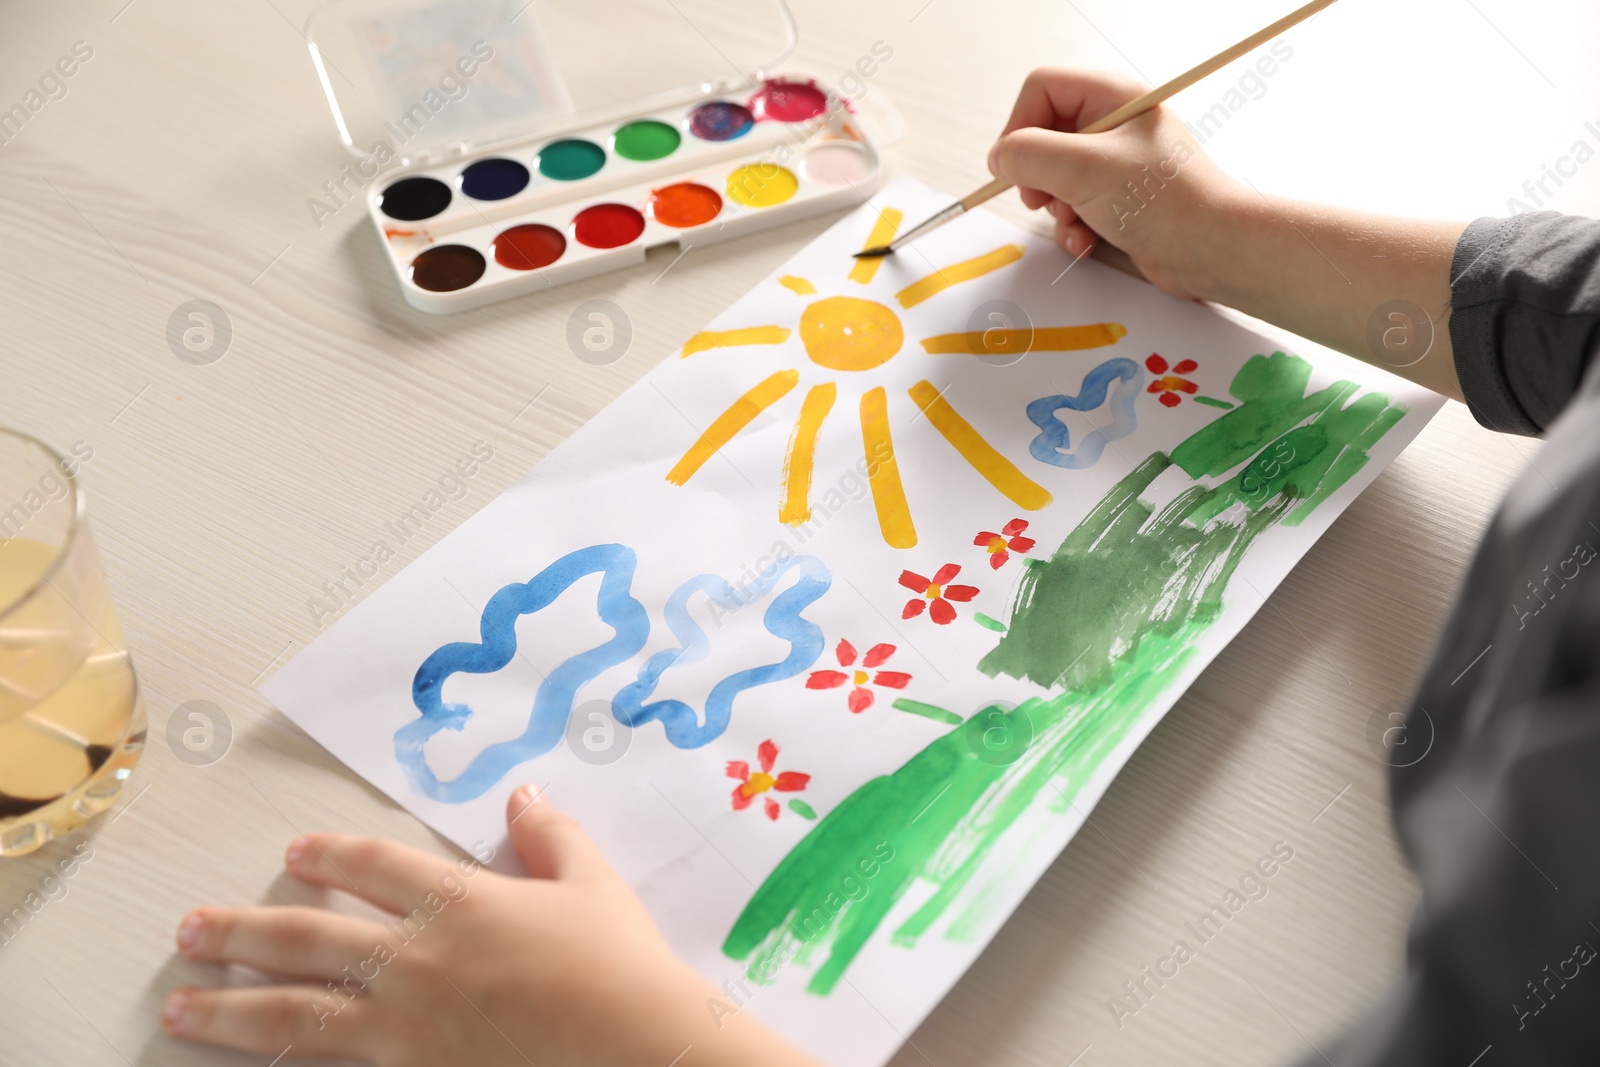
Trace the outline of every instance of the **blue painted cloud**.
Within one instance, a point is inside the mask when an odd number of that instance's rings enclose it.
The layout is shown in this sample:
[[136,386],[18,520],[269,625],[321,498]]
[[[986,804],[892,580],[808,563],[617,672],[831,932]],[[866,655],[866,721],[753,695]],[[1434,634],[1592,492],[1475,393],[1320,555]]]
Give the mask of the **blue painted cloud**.
[[[1039,461],[1068,469],[1084,469],[1097,462],[1107,443],[1132,433],[1138,424],[1134,404],[1144,383],[1144,370],[1132,359],[1118,357],[1106,361],[1086,373],[1077,396],[1056,395],[1039,398],[1026,407],[1027,416],[1041,431],[1030,444],[1030,454]],[[1067,425],[1054,414],[1061,409],[1083,412],[1095,409],[1107,401],[1108,390],[1110,394],[1109,409],[1113,420],[1105,427],[1093,430],[1083,438],[1075,451],[1070,451],[1070,437]],[[1114,390],[1109,389],[1113,381],[1117,382]]]
[[[741,593],[717,575],[699,575],[682,584],[668,599],[663,613],[680,647],[656,653],[643,666],[636,681],[623,688],[613,700],[613,713],[619,722],[633,727],[660,720],[668,740],[679,748],[696,748],[720,736],[729,726],[735,697],[752,688],[791,678],[812,666],[824,648],[822,629],[802,616],[802,612],[830,589],[832,576],[816,557],[794,556],[773,564]],[[788,642],[789,650],[782,660],[736,672],[718,682],[708,695],[703,719],[691,706],[679,700],[667,699],[647,703],[665,672],[701,661],[709,650],[708,636],[688,612],[689,598],[702,592],[728,613],[765,596],[790,569],[797,572],[796,583],[773,599],[762,619],[768,631]]]
[[[480,625],[481,642],[455,642],[438,648],[421,664],[413,681],[413,702],[422,715],[395,732],[395,756],[416,791],[445,803],[461,803],[483,795],[517,765],[544,754],[562,741],[578,691],[601,674],[636,655],[646,645],[651,627],[650,615],[630,591],[638,560],[633,549],[615,543],[577,550],[552,563],[527,583],[504,586],[485,605]],[[679,646],[652,655],[634,680],[612,698],[613,715],[630,728],[660,720],[668,741],[680,748],[696,748],[721,735],[730,724],[735,698],[749,689],[791,678],[812,666],[824,649],[823,632],[801,614],[831,587],[831,575],[817,558],[797,555],[775,563],[740,591],[716,575],[699,575],[682,584],[668,599],[662,613]],[[456,673],[489,674],[506,667],[517,653],[516,622],[522,617],[545,609],[578,580],[595,573],[603,575],[596,600],[597,617],[614,631],[610,640],[567,659],[548,674],[536,691],[526,730],[518,737],[486,746],[454,780],[439,780],[427,762],[426,745],[441,729],[460,730],[475,712],[466,704],[445,704],[441,694],[446,681]],[[708,694],[704,716],[682,701],[667,699],[646,703],[666,672],[705,659],[710,639],[689,614],[690,597],[703,592],[722,612],[735,612],[769,594],[791,570],[797,575],[793,584],[772,598],[762,618],[767,631],[789,643],[784,658],[735,672],[717,683]]]
[[[414,788],[433,799],[456,804],[481,796],[515,766],[549,751],[562,740],[577,690],[609,668],[630,658],[644,647],[651,627],[647,612],[630,593],[637,557],[631,548],[614,544],[581,549],[557,560],[526,583],[508,585],[496,592],[484,609],[480,627],[481,643],[459,642],[440,647],[423,662],[413,681],[413,701],[422,715],[395,734],[395,754]],[[546,608],[579,579],[597,572],[603,575],[596,601],[599,619],[614,630],[612,639],[572,657],[550,672],[537,690],[526,730],[519,737],[487,746],[454,780],[442,781],[433,774],[424,751],[425,743],[442,729],[459,730],[474,713],[468,705],[442,703],[442,685],[454,673],[492,674],[509,664],[517,649],[515,626],[519,618]]]

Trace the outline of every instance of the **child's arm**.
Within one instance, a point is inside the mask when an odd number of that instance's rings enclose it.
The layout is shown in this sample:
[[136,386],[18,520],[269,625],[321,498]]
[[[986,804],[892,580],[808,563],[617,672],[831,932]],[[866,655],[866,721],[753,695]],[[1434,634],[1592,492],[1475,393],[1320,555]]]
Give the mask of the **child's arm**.
[[[1047,208],[1056,218],[1056,239],[1073,256],[1098,246],[1097,257],[1137,271],[1173,295],[1222,303],[1391,371],[1453,398],[1461,399],[1445,317],[1449,306],[1451,256],[1465,224],[1392,218],[1268,196],[1228,176],[1203,155],[1177,114],[1161,107],[1104,134],[1078,135],[1071,133],[1142,93],[1142,85],[1113,75],[1045,68],[1031,73],[989,161],[993,173],[1017,184],[1028,208]],[[1379,308],[1403,300],[1423,310],[1429,319],[1394,317]],[[1421,354],[1429,332],[1432,344]]]
[[507,814],[510,837],[533,877],[513,878],[489,872],[470,860],[453,863],[391,841],[317,834],[295,840],[285,859],[290,872],[305,882],[354,894],[396,916],[384,925],[305,907],[201,908],[186,917],[178,932],[179,951],[192,960],[243,965],[300,983],[213,990],[181,988],[166,1000],[162,1023],[171,1035],[277,1057],[292,1045],[294,1056],[340,1057],[391,1067],[455,1064],[561,1067],[565,1065],[766,1065],[770,1067],[816,1067],[815,1063],[782,1041],[676,958],[637,898],[572,819],[531,798],[526,788],[512,795]]

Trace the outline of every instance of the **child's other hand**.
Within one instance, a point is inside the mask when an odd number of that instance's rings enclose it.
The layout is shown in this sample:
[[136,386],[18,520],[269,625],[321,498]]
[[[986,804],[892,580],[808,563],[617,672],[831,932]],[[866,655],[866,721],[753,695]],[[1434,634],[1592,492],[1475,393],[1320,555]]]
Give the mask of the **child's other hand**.
[[384,925],[309,907],[201,908],[187,915],[177,934],[181,953],[192,960],[247,966],[297,983],[214,990],[183,988],[168,997],[162,1021],[170,1035],[263,1054],[350,1058],[389,1067],[452,1064],[495,1065],[639,1064],[755,1062],[807,1063],[743,1012],[717,1025],[706,1004],[716,992],[672,953],[640,901],[573,820],[534,799],[525,787],[512,795],[507,812],[510,838],[533,877],[524,879],[495,874],[467,859],[456,863],[386,840],[313,833],[292,843],[285,857],[289,871],[307,883],[353,893],[397,917]]
[[1108,132],[1085,136],[1074,133],[1143,93],[1147,88],[1136,81],[1105,73],[1042,67],[1029,74],[1002,134],[989,156],[990,171],[1018,186],[1024,204],[1032,209],[1045,208],[1055,217],[1055,239],[1071,256],[1085,256],[1102,241],[1122,251],[1148,280],[1172,294],[1188,298],[1205,297],[1205,254],[1228,203],[1239,198],[1239,186],[1204,156],[1179,117],[1161,106]]

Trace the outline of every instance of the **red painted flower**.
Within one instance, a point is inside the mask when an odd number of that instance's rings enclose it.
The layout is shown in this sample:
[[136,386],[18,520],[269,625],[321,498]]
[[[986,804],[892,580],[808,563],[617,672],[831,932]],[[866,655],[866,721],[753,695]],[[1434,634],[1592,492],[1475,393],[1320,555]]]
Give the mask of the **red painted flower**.
[[1165,406],[1171,407],[1181,403],[1180,393],[1193,394],[1197,392],[1197,384],[1181,376],[1195,371],[1199,365],[1193,359],[1185,359],[1170,367],[1172,373],[1168,375],[1169,366],[1167,360],[1158,354],[1152,354],[1145,362],[1147,369],[1156,377],[1149,386],[1148,392],[1159,394],[1159,401]]
[[[892,671],[878,671],[869,677],[868,669],[878,667],[889,659],[896,651],[896,646],[881,642],[868,649],[859,667],[849,672],[830,670],[812,671],[805,685],[811,689],[829,689],[839,687],[849,682],[854,686],[848,698],[848,708],[853,713],[860,713],[874,703],[874,692],[866,686],[870,684],[896,689],[903,689],[912,678],[909,674]],[[854,667],[858,651],[847,641],[841,640],[836,650],[837,660],[842,667]]]
[[990,556],[990,565],[992,569],[999,569],[1009,558],[1009,550],[1025,554],[1035,546],[1036,542],[1032,539],[1021,535],[1029,526],[1029,522],[1018,517],[1005,524],[999,534],[985,531],[977,534],[974,540],[974,545],[986,548]]
[[901,585],[921,595],[920,599],[914,597],[907,601],[902,614],[903,620],[919,616],[926,608],[934,623],[943,625],[952,622],[958,616],[950,601],[961,602],[971,601],[980,591],[974,586],[948,584],[960,571],[960,566],[952,563],[942,566],[931,580],[908,570],[902,572],[899,581]]
[[[734,810],[743,810],[750,807],[755,796],[774,790],[781,792],[798,792],[804,790],[809,781],[810,775],[791,771],[773,775],[772,771],[779,749],[770,739],[758,745],[758,771],[752,773],[746,761],[727,761],[726,776],[741,781],[732,792],[732,806]],[[764,800],[764,812],[770,820],[779,818],[780,806],[774,798],[767,796]]]

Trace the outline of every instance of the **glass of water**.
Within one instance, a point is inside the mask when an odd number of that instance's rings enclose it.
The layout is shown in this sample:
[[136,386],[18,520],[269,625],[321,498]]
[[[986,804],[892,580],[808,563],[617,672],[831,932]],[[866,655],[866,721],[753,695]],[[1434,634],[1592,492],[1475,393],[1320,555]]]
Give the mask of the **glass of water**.
[[144,744],[145,724],[134,670],[99,563],[77,477],[78,468],[94,451],[82,442],[66,457],[27,435],[0,429],[0,857],[27,853],[107,808],[128,778]]

